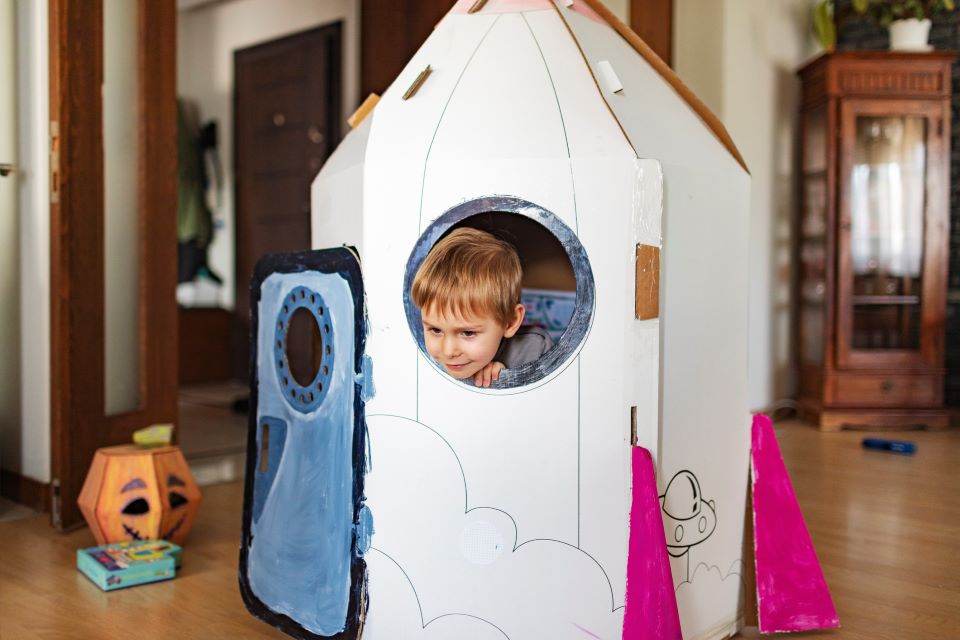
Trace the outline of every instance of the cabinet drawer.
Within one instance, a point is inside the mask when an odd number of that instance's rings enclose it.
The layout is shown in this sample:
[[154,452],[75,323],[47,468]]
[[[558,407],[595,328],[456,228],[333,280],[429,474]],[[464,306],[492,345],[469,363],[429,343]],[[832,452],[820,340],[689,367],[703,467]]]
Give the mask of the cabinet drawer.
[[937,406],[941,403],[941,382],[937,376],[922,376],[843,375],[833,377],[829,386],[831,393],[828,402],[832,404],[855,407],[914,407]]

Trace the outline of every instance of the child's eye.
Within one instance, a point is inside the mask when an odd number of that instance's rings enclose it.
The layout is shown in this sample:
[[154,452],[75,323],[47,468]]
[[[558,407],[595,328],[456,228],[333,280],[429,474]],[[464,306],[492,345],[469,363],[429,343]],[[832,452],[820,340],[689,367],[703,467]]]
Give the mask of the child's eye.
[[430,327],[426,329],[430,334],[435,335],[441,335],[441,330],[437,328],[433,327]]
[[465,337],[473,337],[475,336],[477,332],[475,331],[470,330],[466,330],[461,333]]

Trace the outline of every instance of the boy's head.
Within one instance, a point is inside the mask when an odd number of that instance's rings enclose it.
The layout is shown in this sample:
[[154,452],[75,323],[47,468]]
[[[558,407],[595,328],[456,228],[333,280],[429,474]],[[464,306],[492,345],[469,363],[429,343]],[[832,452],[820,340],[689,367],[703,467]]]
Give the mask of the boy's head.
[[522,322],[525,310],[520,302],[522,271],[519,258],[513,246],[486,232],[471,228],[458,228],[436,243],[418,270],[411,287],[411,297],[420,310],[423,321],[425,346],[429,354],[455,378],[469,378],[493,360],[502,339],[512,337]]

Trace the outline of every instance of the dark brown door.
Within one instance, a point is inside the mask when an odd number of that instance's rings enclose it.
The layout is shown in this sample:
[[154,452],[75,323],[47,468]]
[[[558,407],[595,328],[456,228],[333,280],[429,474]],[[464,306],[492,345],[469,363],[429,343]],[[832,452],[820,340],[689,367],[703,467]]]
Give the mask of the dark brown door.
[[339,22],[235,52],[235,95],[236,255],[235,305],[236,331],[234,373],[241,378],[247,377],[249,345],[249,285],[255,263],[265,254],[310,249],[310,185],[324,162],[340,140],[341,112],[341,26]]
[[382,94],[402,70],[430,34],[435,26],[451,8],[456,0],[361,0],[361,95],[366,96],[371,93]]
[[672,48],[673,0],[630,0],[630,26],[666,63],[672,67]]
[[105,399],[105,223],[104,30],[103,0],[50,0],[50,23],[51,239],[51,418],[52,522],[57,528],[69,528],[83,521],[76,501],[96,448],[130,441],[132,431],[159,422],[177,421],[177,327],[175,299],[176,275],[176,157],[175,48],[176,8],[174,0],[137,0],[134,19],[137,37],[135,95],[124,106],[138,113],[135,134],[137,142],[135,185],[117,185],[136,188],[135,201],[138,284],[136,291],[137,407],[110,414]]

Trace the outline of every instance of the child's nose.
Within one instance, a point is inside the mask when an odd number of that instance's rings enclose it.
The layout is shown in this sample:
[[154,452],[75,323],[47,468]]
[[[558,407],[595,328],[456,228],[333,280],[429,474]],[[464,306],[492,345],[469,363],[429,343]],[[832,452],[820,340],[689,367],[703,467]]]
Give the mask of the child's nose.
[[454,357],[459,355],[459,346],[456,339],[451,338],[445,338],[443,345],[443,352],[446,357]]

